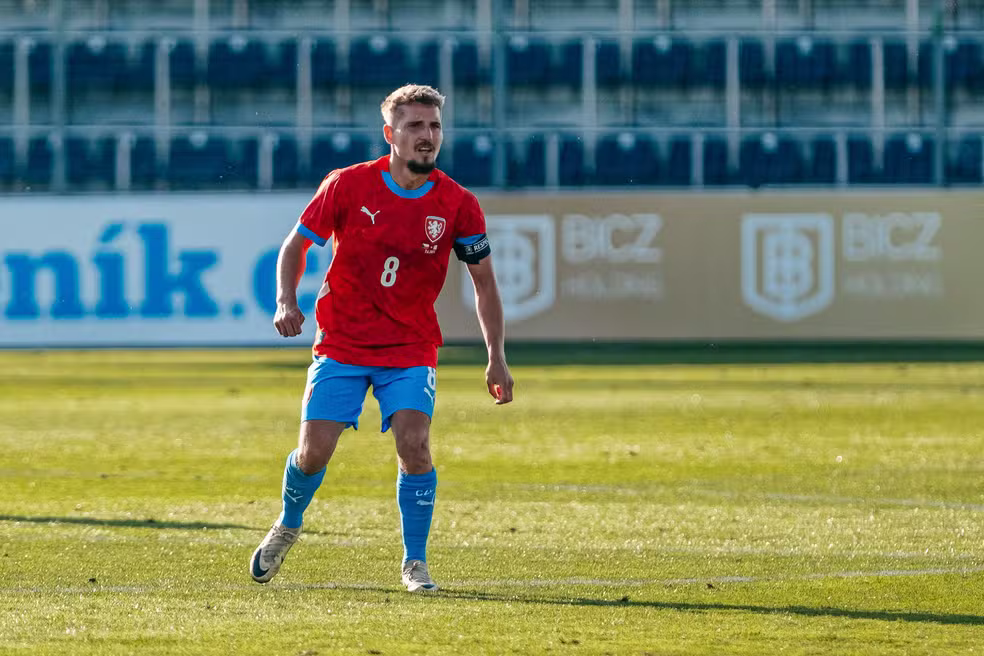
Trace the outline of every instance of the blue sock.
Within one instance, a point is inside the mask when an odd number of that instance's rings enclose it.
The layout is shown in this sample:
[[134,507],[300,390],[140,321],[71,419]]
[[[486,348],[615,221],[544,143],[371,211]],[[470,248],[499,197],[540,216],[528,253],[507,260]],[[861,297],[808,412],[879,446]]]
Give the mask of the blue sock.
[[326,469],[324,468],[312,475],[305,475],[296,462],[297,452],[296,448],[288,456],[283,479],[283,510],[278,521],[287,528],[296,528],[301,526],[303,514],[323,480]]
[[432,518],[437,482],[436,468],[427,473],[419,475],[410,475],[400,471],[397,483],[397,498],[400,511],[404,551],[403,561],[414,559],[426,561],[426,547]]

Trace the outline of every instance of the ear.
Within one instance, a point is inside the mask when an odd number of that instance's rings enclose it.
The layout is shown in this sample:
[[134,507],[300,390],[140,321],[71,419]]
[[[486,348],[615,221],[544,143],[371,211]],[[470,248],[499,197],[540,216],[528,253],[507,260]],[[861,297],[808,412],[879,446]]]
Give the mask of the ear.
[[383,128],[384,138],[387,143],[388,144],[392,145],[393,141],[393,128],[389,125],[384,124]]

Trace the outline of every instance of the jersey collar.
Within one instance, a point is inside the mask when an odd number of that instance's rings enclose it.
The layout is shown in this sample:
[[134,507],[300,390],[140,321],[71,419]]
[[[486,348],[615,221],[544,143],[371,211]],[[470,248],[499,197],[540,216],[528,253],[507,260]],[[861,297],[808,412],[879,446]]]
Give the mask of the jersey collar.
[[391,192],[400,197],[410,199],[416,199],[421,198],[427,194],[434,186],[436,177],[436,170],[432,172],[427,181],[419,188],[412,190],[408,190],[401,187],[393,178],[389,170],[389,155],[386,155],[377,160],[378,167],[381,171],[382,179],[384,183]]

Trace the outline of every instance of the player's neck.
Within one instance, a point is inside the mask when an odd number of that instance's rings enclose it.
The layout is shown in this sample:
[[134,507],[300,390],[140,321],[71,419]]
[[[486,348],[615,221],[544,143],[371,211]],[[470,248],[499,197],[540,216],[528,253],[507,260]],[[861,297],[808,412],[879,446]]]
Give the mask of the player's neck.
[[389,162],[390,174],[395,182],[402,188],[408,190],[414,190],[419,188],[427,182],[429,175],[423,173],[419,174],[411,172],[407,166],[406,162],[401,161],[391,156]]

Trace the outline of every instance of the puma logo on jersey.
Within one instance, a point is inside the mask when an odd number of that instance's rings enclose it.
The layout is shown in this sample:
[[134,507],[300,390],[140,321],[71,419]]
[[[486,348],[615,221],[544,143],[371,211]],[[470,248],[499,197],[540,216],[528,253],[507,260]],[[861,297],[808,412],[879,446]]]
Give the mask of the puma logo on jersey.
[[378,210],[374,213],[369,211],[366,206],[362,206],[361,211],[370,217],[372,224],[374,225],[375,216],[381,211],[379,210]]

